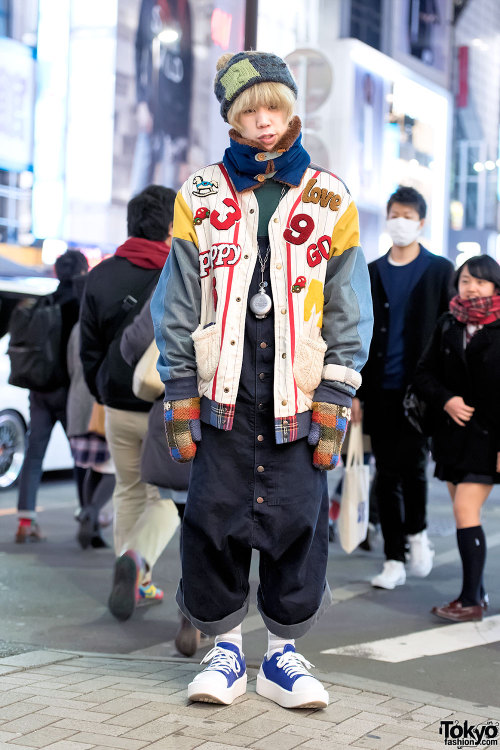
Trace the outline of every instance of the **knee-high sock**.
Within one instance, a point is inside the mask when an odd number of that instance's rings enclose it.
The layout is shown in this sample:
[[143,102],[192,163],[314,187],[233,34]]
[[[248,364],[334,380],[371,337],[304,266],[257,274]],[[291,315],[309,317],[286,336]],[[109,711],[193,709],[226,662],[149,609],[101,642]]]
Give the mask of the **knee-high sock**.
[[482,526],[471,527],[457,530],[457,541],[463,569],[463,580],[462,591],[459,597],[461,603],[465,606],[479,605],[480,601],[480,590],[482,578],[486,557],[486,540]]

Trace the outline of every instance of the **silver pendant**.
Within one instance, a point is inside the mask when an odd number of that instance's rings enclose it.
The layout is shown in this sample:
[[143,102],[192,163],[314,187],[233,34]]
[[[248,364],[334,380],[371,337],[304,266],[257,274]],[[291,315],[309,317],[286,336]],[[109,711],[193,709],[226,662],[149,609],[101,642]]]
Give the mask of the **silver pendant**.
[[264,319],[272,308],[272,301],[269,295],[261,288],[258,293],[252,296],[249,302],[250,309],[257,319]]

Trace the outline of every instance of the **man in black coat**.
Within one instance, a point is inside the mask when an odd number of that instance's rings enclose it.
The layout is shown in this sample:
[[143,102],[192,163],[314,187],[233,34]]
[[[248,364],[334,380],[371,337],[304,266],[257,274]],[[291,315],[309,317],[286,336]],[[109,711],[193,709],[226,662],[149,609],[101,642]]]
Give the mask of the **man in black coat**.
[[[431,572],[434,553],[430,546],[426,530],[427,483],[426,479],[427,441],[409,425],[404,415],[403,400],[406,388],[411,381],[418,361],[433,332],[437,320],[448,308],[453,267],[449,261],[426,250],[418,241],[426,216],[426,204],[422,195],[412,188],[400,186],[390,198],[387,207],[387,230],[394,243],[387,254],[369,264],[374,312],[374,329],[368,361],[362,372],[363,384],[358,393],[364,409],[364,431],[370,435],[377,468],[377,494],[386,561],[382,572],[372,580],[372,586],[391,589],[406,582],[405,548],[407,539],[410,547],[409,573],[423,578]],[[360,400],[353,399],[353,422],[361,418]]]
[[66,430],[66,407],[68,395],[69,381],[66,358],[68,341],[73,327],[78,320],[79,304],[73,285],[73,277],[86,273],[88,266],[86,258],[79,250],[68,250],[55,261],[55,272],[60,284],[52,296],[55,304],[60,305],[62,329],[58,362],[61,379],[55,389],[43,392],[29,390],[30,422],[27,438],[27,448],[19,482],[18,509],[19,522],[15,538],[16,543],[37,542],[44,539],[37,522],[36,499],[42,473],[43,462],[53,428],[58,420]]
[[127,208],[128,240],[117,249],[114,256],[102,262],[89,273],[83,299],[80,319],[82,364],[87,385],[98,402],[105,405],[106,419],[106,436],[115,467],[116,482],[113,498],[115,516],[114,529],[114,545],[116,557],[113,585],[109,600],[110,611],[117,619],[124,620],[131,616],[138,602],[162,600],[163,592],[151,583],[153,565],[170,539],[178,523],[177,513],[171,500],[161,500],[157,488],[141,481],[140,466],[142,445],[148,428],[148,413],[152,405],[137,398],[132,391],[133,368],[126,363],[120,352],[120,341],[124,329],[140,311],[151,295],[167,257],[170,248],[175,191],[153,184],[131,200]]

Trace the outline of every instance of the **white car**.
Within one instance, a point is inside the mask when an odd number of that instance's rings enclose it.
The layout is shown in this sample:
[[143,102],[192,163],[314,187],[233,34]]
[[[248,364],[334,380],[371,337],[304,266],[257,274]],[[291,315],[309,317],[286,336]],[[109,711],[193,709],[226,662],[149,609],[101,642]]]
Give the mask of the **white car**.
[[[29,390],[9,385],[10,362],[7,352],[9,336],[5,335],[0,340],[0,490],[9,489],[18,479],[24,459],[26,444],[25,437],[29,422]],[[71,469],[74,465],[68,441],[61,425],[58,422],[53,430],[43,463],[43,471]],[[0,279],[0,292],[8,292],[20,297],[25,295],[32,296],[50,293],[56,288],[58,282],[54,279],[43,278],[29,279],[10,279]]]

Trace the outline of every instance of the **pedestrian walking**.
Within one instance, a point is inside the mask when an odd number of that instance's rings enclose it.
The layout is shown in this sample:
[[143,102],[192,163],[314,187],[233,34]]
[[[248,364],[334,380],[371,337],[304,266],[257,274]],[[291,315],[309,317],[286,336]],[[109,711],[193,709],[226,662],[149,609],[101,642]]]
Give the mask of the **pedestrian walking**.
[[164,592],[152,583],[152,571],[154,564],[174,532],[169,521],[172,504],[160,498],[157,488],[141,481],[140,466],[142,446],[147,430],[150,403],[138,399],[132,392],[133,369],[125,362],[120,352],[122,332],[150,297],[169,252],[175,192],[167,188],[153,184],[131,200],[127,208],[127,224],[129,239],[117,249],[114,256],[103,261],[88,274],[80,318],[81,340],[81,357],[87,385],[98,402],[104,404],[106,436],[115,467],[116,484],[113,496],[114,514],[114,546],[116,557],[112,587],[109,599],[109,609],[117,619],[126,620],[132,615],[137,603],[162,601]]
[[[190,465],[177,463],[171,458],[165,438],[163,398],[159,397],[153,404],[149,413],[147,433],[143,442],[141,458],[141,477],[143,481],[158,487],[161,497],[170,499],[174,503],[178,517],[181,522],[184,515],[190,471]],[[154,331],[149,302],[129,326],[124,330],[120,349],[125,360],[131,367],[135,368],[143,354],[154,339]],[[180,613],[180,624],[175,639],[176,648],[182,654],[189,657],[193,656],[200,644],[200,633],[182,613]],[[196,554],[196,550],[192,550],[192,554]]]
[[[102,548],[108,546],[101,534],[99,519],[99,512],[111,498],[115,483],[114,468],[103,430],[93,423],[92,416],[96,409],[102,409],[91,394],[84,379],[83,368],[80,356],[80,325],[78,321],[73,328],[68,342],[67,353],[67,365],[70,383],[67,401],[67,433],[76,467],[80,478],[80,511],[77,516],[78,526],[77,539],[82,548]],[[74,282],[75,296],[81,302],[87,275],[80,275]]]
[[[53,329],[58,340],[53,342],[56,350],[56,358],[54,365],[57,372],[57,385],[49,382],[43,391],[30,388],[29,396],[30,422],[26,437],[27,443],[26,453],[19,480],[18,509],[18,526],[15,537],[16,543],[38,542],[44,539],[37,520],[36,503],[37,494],[41,479],[43,461],[53,428],[58,421],[66,430],[66,411],[69,383],[69,377],[67,369],[67,348],[69,337],[79,315],[79,301],[75,295],[73,283],[74,277],[87,272],[88,264],[84,254],[76,250],[69,250],[56,259],[54,268],[59,284],[53,295],[47,299],[57,313],[59,324]],[[37,341],[38,353],[33,353],[36,358],[41,348]],[[31,357],[31,352],[25,352],[21,355]],[[48,338],[52,331],[43,331]],[[75,473],[75,478],[78,484],[78,477]],[[34,362],[31,366],[36,370]]]
[[249,572],[252,548],[260,551],[260,582],[256,602],[268,630],[268,648],[257,678],[257,692],[286,707],[326,707],[329,694],[309,672],[310,663],[295,650],[295,639],[307,633],[332,599],[325,576],[328,553],[328,495],[324,470],[336,467],[350,414],[351,399],[361,380],[359,372],[367,356],[372,320],[368,273],[359,242],[357,209],[343,181],[313,164],[301,143],[301,122],[293,113],[297,86],[285,62],[272,53],[244,52],[224,55],[217,64],[215,90],[223,118],[231,124],[230,143],[221,162],[202,168],[185,182],[176,199],[173,246],[151,304],[159,355],[158,369],[165,384],[166,437],[174,460],[193,463],[182,529],[182,577],[176,597],[180,609],[198,630],[215,637],[215,646],[203,660],[210,663],[188,686],[189,699],[228,704],[245,692],[247,679],[240,627],[249,607]]
[[387,230],[394,244],[387,254],[369,264],[374,316],[374,330],[368,360],[362,372],[363,384],[353,404],[354,420],[360,419],[362,401],[364,432],[370,435],[372,448],[376,463],[376,486],[379,515],[384,542],[385,561],[381,572],[370,581],[375,588],[391,589],[406,582],[406,544],[409,543],[409,574],[419,577],[428,576],[432,568],[434,553],[427,536],[426,525],[427,486],[426,471],[428,452],[427,439],[416,431],[405,418],[403,400],[407,387],[412,381],[416,366],[441,314],[447,310],[453,269],[449,261],[426,250],[418,239],[425,222],[426,204],[422,195],[413,188],[401,186],[389,198],[387,206]]
[[500,484],[500,265],[486,254],[469,258],[456,272],[454,285],[457,293],[450,302],[449,309],[438,321],[433,337],[417,368],[414,385],[433,413],[432,450],[436,463],[435,476],[446,482],[452,500],[457,532],[457,542],[463,570],[462,590],[457,598],[446,604],[432,609],[433,614],[452,622],[481,621],[489,600],[482,583],[486,557],[486,540],[481,521],[481,510],[494,484]]

